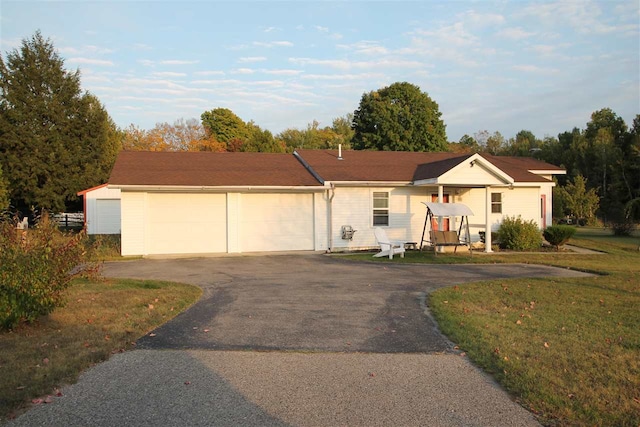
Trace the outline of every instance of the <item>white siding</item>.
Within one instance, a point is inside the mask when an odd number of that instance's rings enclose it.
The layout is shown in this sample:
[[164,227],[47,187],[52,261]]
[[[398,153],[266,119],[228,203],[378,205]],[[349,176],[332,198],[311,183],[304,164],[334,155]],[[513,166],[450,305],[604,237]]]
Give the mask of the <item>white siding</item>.
[[480,161],[475,161],[473,166],[471,166],[471,162],[466,161],[441,176],[437,182],[447,185],[499,185],[507,183],[503,178],[497,176],[490,170],[482,165]]
[[151,193],[147,198],[145,254],[193,254],[227,252],[227,240],[226,229],[227,223],[226,194],[155,194]]
[[313,194],[306,193],[278,194],[264,193],[266,194],[242,194],[240,216],[238,225],[240,245],[242,252],[267,251],[314,250],[314,203]]
[[137,255],[141,255],[145,254],[145,222],[146,200],[146,193],[130,192],[122,192],[121,197],[121,252],[123,256]]
[[[116,234],[120,233],[120,210],[115,207],[115,200],[119,201],[121,197],[121,193],[119,189],[109,189],[106,187],[99,187],[94,190],[88,191],[83,195],[86,212],[86,225],[88,234]],[[109,200],[109,202],[101,203],[104,200]]]
[[[491,193],[502,193],[502,213],[492,213],[490,218],[491,230],[497,231],[505,216],[521,216],[524,221],[534,220],[541,228],[540,205],[540,188],[535,187],[529,188],[516,187],[512,189],[504,187],[497,187],[490,190]],[[468,189],[462,193],[458,200],[470,207],[474,214],[469,220],[472,241],[479,241],[479,232],[485,230],[486,212],[486,200],[484,188]]]
[[[385,191],[390,193],[389,209],[390,207],[389,226],[383,227],[390,239],[420,242],[426,212],[426,208],[421,202],[430,201],[431,194],[434,189],[423,187],[403,187],[399,188],[379,187],[337,187],[335,191],[335,196],[332,203],[333,215],[332,234],[334,251],[373,247],[377,246],[374,234],[372,196],[373,192]],[[343,225],[350,225],[357,231],[351,241],[342,239],[341,230]]]

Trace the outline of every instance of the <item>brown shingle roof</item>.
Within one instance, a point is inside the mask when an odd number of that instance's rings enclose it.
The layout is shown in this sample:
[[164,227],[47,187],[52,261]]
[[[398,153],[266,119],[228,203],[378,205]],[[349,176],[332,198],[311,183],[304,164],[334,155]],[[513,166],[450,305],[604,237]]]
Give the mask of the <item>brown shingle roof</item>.
[[260,153],[167,152],[166,152],[123,151],[118,156],[109,180],[110,185],[205,186],[316,186],[320,184],[301,164],[292,154]]
[[324,181],[410,182],[414,180],[416,171],[420,165],[462,157],[459,153],[440,152],[405,152],[383,151],[362,151],[342,150],[342,160],[338,160],[338,150],[296,150],[301,157]]
[[[260,153],[163,152],[124,151],[119,154],[109,180],[110,185],[193,186],[318,186],[322,184],[304,167],[305,162],[322,181],[403,182],[437,178],[470,157],[471,154],[440,152],[416,152],[360,151],[344,150],[342,160],[338,159],[338,150],[298,150],[297,155],[301,160],[290,154]],[[559,167],[530,158],[492,156],[482,154],[484,158],[518,182],[549,182],[543,177],[529,172],[529,170],[564,171]]]

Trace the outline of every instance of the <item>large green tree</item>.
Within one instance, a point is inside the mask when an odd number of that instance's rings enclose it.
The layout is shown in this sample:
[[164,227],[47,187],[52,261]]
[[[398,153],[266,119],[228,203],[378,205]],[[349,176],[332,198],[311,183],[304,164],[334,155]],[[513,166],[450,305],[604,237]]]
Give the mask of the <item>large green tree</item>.
[[8,182],[4,176],[2,171],[2,167],[0,164],[0,215],[9,208],[10,202],[8,192]]
[[202,123],[208,135],[213,137],[218,141],[225,143],[234,140],[240,140],[246,143],[250,136],[250,131],[246,123],[230,109],[224,108],[216,108],[210,111],[207,111],[201,114]]
[[422,92],[418,86],[405,82],[399,82],[378,90],[363,94],[358,109],[354,111],[353,124],[354,134],[351,145],[355,149],[365,149],[399,151],[446,151],[448,146],[445,128],[437,103],[431,99],[426,92]]
[[65,204],[77,200],[76,193],[85,188],[105,182],[119,149],[119,135],[113,122],[97,98],[81,89],[79,70],[67,71],[61,58],[50,40],[44,39],[39,31],[29,39],[24,39],[20,47],[8,53],[5,58],[0,57],[0,162],[7,177],[10,198],[17,208],[35,207],[58,211],[65,210]]

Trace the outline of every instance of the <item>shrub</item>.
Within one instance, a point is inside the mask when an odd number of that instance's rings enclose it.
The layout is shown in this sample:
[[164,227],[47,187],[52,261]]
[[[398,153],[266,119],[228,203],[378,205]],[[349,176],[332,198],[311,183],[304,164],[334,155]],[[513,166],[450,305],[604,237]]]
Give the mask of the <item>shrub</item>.
[[497,232],[497,237],[501,247],[505,249],[520,250],[530,250],[539,248],[542,244],[542,236],[535,221],[523,221],[521,217],[510,217],[506,216]]
[[545,239],[559,251],[560,246],[564,245],[575,233],[576,229],[573,227],[565,225],[554,225],[546,228],[543,233]]
[[97,273],[97,263],[87,262],[88,258],[85,233],[69,234],[60,231],[45,213],[38,221],[34,228],[27,230],[16,230],[16,220],[0,220],[0,328],[12,328],[23,321],[32,322],[40,316],[48,314],[64,303],[64,292],[74,278]]
[[614,235],[619,236],[631,236],[636,226],[631,220],[625,219],[613,222],[610,226],[612,230]]

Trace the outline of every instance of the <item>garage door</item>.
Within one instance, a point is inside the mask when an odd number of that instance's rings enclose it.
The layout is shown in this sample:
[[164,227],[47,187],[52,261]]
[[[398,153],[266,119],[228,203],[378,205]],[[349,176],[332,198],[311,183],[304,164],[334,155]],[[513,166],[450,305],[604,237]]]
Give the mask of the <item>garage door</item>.
[[240,242],[242,252],[263,251],[314,250],[314,231],[313,196],[309,194],[243,194],[241,198],[240,230]]
[[119,199],[96,199],[96,219],[95,234],[119,234],[121,229],[121,207]]
[[188,254],[226,252],[226,194],[149,194],[147,205],[147,231],[145,240],[146,254]]

